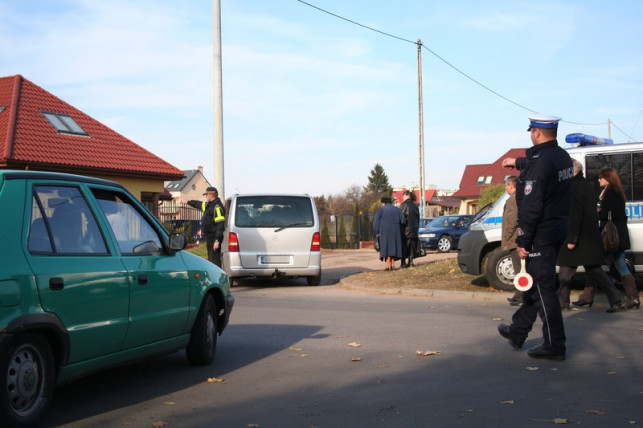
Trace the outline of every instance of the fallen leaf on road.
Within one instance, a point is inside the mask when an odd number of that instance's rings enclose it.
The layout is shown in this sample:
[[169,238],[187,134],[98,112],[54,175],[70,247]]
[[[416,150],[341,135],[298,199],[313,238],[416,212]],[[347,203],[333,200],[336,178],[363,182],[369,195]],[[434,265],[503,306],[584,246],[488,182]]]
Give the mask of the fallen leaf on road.
[[176,403],[174,402],[166,402],[164,404],[169,405],[173,405]]
[[361,344],[354,342],[352,342],[347,345],[354,348],[362,347],[361,346]]
[[224,381],[224,379],[223,378],[219,378],[212,377],[207,379],[207,381],[210,383],[223,383]]
[[425,356],[439,355],[442,352],[438,351],[419,350],[417,350],[416,353],[416,355],[424,357]]
[[292,351],[302,351],[303,349],[304,348],[293,347],[289,347],[289,350]]
[[608,414],[606,411],[601,409],[602,410],[584,410],[583,413],[590,415],[604,415]]
[[389,368],[390,366],[390,364],[382,364],[380,365],[376,365],[376,368],[380,369]]
[[346,338],[349,336],[347,335],[340,335],[336,336],[336,338]]
[[568,424],[572,423],[572,420],[568,418],[564,418],[546,419],[535,419],[533,418],[529,420],[540,422],[552,422],[556,424]]
[[500,402],[502,404],[515,404],[515,401],[513,400],[505,400]]
[[534,367],[528,366],[527,365],[526,370],[531,371],[535,371],[539,370],[539,367]]
[[362,360],[362,358],[360,357],[352,357],[351,360],[353,362],[357,362]]
[[625,355],[621,354],[618,354],[614,357],[617,359],[626,359]]
[[615,371],[611,371],[606,373],[609,375],[615,375],[618,373]]
[[160,420],[162,421],[159,421],[153,422],[152,426],[156,428],[160,427],[164,427],[168,425],[168,423],[164,421]]
[[504,318],[497,317],[492,319],[494,321],[502,321],[503,319]]

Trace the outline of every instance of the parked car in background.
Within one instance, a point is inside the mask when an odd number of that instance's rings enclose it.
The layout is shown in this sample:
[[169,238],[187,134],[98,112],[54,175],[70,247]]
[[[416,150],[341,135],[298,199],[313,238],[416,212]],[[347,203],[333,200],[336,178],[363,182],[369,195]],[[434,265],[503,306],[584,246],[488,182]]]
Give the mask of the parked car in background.
[[472,215],[446,215],[435,218],[424,228],[420,228],[419,233],[419,240],[425,248],[442,252],[448,252],[457,248],[461,236],[468,231],[471,220],[474,216]]
[[426,228],[427,226],[434,218],[423,218],[419,220],[419,228]]
[[184,349],[190,365],[211,364],[215,355],[217,339],[227,325],[234,301],[225,272],[210,262],[183,250],[188,242],[184,233],[168,233],[161,223],[133,196],[121,185],[107,180],[58,173],[0,170],[0,235],[5,245],[0,246],[0,411],[0,426],[36,426],[50,403],[55,386],[103,369],[140,359]]

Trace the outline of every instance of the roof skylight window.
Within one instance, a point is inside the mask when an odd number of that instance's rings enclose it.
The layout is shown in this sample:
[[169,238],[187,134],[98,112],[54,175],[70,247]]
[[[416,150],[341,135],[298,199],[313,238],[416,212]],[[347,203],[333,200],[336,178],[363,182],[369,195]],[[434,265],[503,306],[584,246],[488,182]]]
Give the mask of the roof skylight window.
[[48,112],[41,112],[46,119],[54,126],[59,133],[71,134],[76,135],[88,135],[74,120],[70,115]]

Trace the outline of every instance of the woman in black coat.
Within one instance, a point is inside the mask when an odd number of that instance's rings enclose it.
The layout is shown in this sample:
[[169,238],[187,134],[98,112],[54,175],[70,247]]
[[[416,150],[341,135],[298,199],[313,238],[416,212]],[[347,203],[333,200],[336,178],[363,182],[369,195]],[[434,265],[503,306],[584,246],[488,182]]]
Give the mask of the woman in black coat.
[[567,237],[559,253],[557,264],[559,268],[559,295],[561,307],[565,309],[570,309],[570,282],[576,272],[578,266],[583,265],[587,274],[586,293],[574,303],[579,306],[592,305],[593,300],[586,300],[583,296],[589,296],[593,299],[593,291],[598,284],[606,293],[610,306],[609,312],[616,312],[623,309],[628,302],[613,284],[601,266],[605,257],[599,232],[596,205],[597,198],[593,185],[584,178],[582,170],[584,166],[574,158],[573,163],[574,176],[572,186],[572,204],[570,212]]
[[600,196],[600,206],[598,214],[601,226],[601,228],[607,223],[610,212],[612,220],[615,224],[618,231],[619,239],[619,248],[616,252],[612,253],[613,263],[621,278],[628,300],[627,308],[639,308],[640,304],[637,287],[632,274],[629,270],[625,261],[625,250],[630,249],[630,241],[627,226],[627,217],[625,207],[625,203],[626,197],[618,173],[612,168],[603,168],[599,174],[599,183],[604,189]]

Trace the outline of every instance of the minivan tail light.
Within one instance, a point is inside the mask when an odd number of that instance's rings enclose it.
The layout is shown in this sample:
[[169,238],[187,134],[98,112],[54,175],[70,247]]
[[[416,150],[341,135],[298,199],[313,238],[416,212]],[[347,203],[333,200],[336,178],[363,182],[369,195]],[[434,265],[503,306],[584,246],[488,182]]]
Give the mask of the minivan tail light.
[[319,232],[315,232],[313,235],[311,245],[311,251],[320,251],[320,234]]
[[230,232],[228,236],[228,252],[239,252],[239,244],[237,234],[233,232]]

